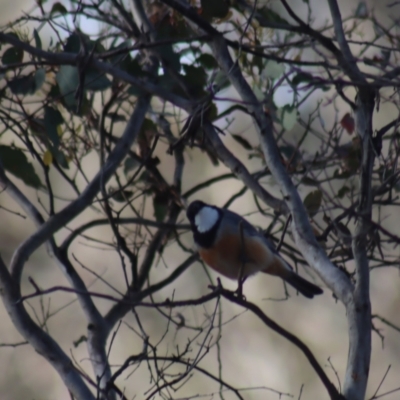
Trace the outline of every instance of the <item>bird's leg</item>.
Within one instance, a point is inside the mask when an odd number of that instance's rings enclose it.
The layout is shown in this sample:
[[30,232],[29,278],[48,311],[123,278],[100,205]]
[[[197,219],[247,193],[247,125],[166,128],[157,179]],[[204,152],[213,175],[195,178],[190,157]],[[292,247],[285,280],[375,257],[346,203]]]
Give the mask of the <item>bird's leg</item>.
[[239,222],[240,240],[240,256],[241,266],[239,271],[238,280],[238,287],[236,291],[238,297],[244,297],[243,294],[243,285],[245,281],[247,278],[247,276],[244,276],[245,268],[245,264],[247,260],[246,253],[244,237],[244,230],[242,221]]

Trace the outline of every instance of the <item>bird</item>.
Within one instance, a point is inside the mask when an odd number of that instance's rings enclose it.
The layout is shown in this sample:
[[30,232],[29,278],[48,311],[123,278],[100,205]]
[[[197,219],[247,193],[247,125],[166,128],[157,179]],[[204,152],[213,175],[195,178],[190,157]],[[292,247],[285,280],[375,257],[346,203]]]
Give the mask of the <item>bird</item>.
[[227,209],[223,209],[196,199],[188,206],[186,214],[190,224],[196,246],[201,259],[210,267],[220,274],[228,278],[240,281],[258,272],[264,273],[280,277],[304,296],[310,299],[324,292],[321,288],[298,275],[289,264],[279,254],[274,245],[243,217]]

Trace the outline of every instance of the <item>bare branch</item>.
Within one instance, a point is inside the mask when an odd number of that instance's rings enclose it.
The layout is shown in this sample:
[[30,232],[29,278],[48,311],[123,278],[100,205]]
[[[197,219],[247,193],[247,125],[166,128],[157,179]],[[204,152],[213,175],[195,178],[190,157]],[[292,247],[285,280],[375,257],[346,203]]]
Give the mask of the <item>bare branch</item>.
[[313,267],[322,279],[334,292],[342,302],[346,304],[352,291],[352,287],[346,276],[332,264],[316,240],[309,222],[307,213],[299,195],[280,159],[280,153],[275,141],[273,134],[271,117],[265,113],[261,105],[241,73],[238,66],[234,64],[222,38],[219,38],[210,43],[214,56],[241,97],[245,101],[257,124],[260,142],[264,153],[266,162],[273,176],[280,186],[293,218],[293,232],[297,245],[303,256],[311,267]]
[[336,0],[327,0],[330,8],[335,34],[344,59],[345,65],[342,65],[343,69],[349,73],[350,78],[359,82],[366,82],[366,80],[363,74],[362,75],[359,69],[358,69],[356,61],[351,51],[348,43],[345,36],[342,24],[342,20],[339,8]]
[[145,96],[140,98],[120,140],[115,147],[101,170],[96,175],[80,196],[61,211],[52,217],[38,229],[38,231],[20,245],[15,252],[11,261],[11,269],[13,278],[19,283],[25,262],[34,251],[57,231],[82,212],[90,203],[100,190],[100,185],[101,181],[107,182],[113,174],[127,153],[130,147],[135,140],[139,131],[149,104],[149,97]]
[[356,128],[362,144],[362,162],[360,174],[360,192],[357,212],[363,216],[358,219],[352,243],[352,247],[356,266],[356,282],[352,304],[347,309],[347,315],[349,327],[349,352],[344,385],[344,393],[346,397],[357,400],[364,399],[368,380],[371,350],[371,308],[369,290],[369,263],[367,251],[368,235],[371,228],[372,203],[373,199],[372,186],[372,173],[375,156],[375,151],[372,144],[372,138],[373,134],[372,121],[375,94],[373,90],[361,89],[357,98],[356,117]]
[[68,389],[79,400],[95,400],[95,398],[84,382],[77,370],[73,366],[72,362],[53,338],[36,325],[24,308],[23,303],[19,301],[21,297],[19,283],[14,280],[9,273],[1,257],[0,258],[0,291],[3,302],[14,325],[22,336],[32,345],[32,347],[52,365],[58,373]]
[[[131,84],[146,92],[160,97],[179,107],[186,109],[190,109],[190,102],[180,97],[175,95],[169,91],[163,89],[159,86],[143,79],[139,79],[132,75],[112,65],[112,64],[97,60],[95,57],[91,57],[88,61],[88,65],[92,66],[102,72],[109,74],[118,79]],[[0,41],[3,41],[23,50],[39,58],[47,60],[55,65],[70,65],[75,66],[77,63],[77,59],[78,55],[73,53],[52,53],[39,49],[19,40],[14,36],[0,32]]]
[[278,199],[273,196],[259,184],[255,178],[250,174],[245,166],[228,150],[219,137],[211,123],[205,122],[203,128],[206,133],[208,138],[212,144],[220,159],[243,183],[268,205],[279,213],[287,213],[287,209],[285,203],[281,200]]
[[251,311],[259,318],[263,321],[263,323],[283,337],[288,340],[302,351],[326,388],[332,400],[346,400],[344,396],[342,396],[331,382],[309,348],[296,336],[286,330],[267,316],[258,306],[239,297],[231,292],[221,288],[221,295],[232,302],[241,306]]

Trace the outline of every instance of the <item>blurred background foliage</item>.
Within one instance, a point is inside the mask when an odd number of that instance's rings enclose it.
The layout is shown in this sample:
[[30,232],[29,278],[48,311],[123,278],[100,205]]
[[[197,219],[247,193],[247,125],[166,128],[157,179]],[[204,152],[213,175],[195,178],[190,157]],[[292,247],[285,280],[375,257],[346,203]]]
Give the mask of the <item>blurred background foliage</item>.
[[[251,116],[207,47],[207,33],[199,33],[187,19],[161,1],[143,3],[148,20],[145,24],[126,1],[25,1],[19,0],[2,5],[1,30],[10,40],[0,37],[0,159],[7,175],[48,220],[82,194],[116,145],[140,96],[153,95],[135,144],[110,180],[82,213],[55,234],[56,243],[67,251],[69,260],[90,291],[119,298],[133,289],[139,292],[173,276],[173,271],[195,253],[183,209],[184,202],[199,198],[237,211],[266,232],[278,244],[287,220],[283,214],[266,206],[227,168],[202,128],[204,120],[212,122],[224,144],[271,194],[281,199],[279,188],[266,166]],[[197,15],[225,34],[233,56],[266,112],[273,117],[281,159],[301,193],[316,236],[333,262],[352,278],[354,272],[351,237],[354,226],[354,209],[359,191],[360,146],[352,113],[355,89],[326,47],[300,29],[280,1],[244,1],[204,0],[190,3]],[[242,309],[223,299],[207,304],[179,308],[137,307],[113,327],[106,346],[113,373],[131,356],[145,352],[160,361],[134,362],[115,382],[128,398],[238,398],[222,381],[239,390],[244,399],[321,399],[329,397],[301,352]],[[373,175],[375,224],[368,247],[374,334],[368,398],[397,389],[400,366],[399,275],[399,191],[397,118],[399,113],[398,77],[386,75],[398,65],[400,3],[339,1],[347,39],[365,77],[379,88],[379,105],[374,113],[377,157]],[[289,291],[277,280],[260,275],[245,282],[246,299],[258,304],[265,313],[303,340],[310,347],[332,381],[340,388],[347,357],[347,323],[343,306],[325,289],[325,295],[311,302]],[[67,399],[71,397],[54,369],[19,336],[5,311],[1,308],[0,349],[0,391],[2,399]],[[57,291],[27,300],[26,307],[36,323],[51,335],[86,375],[94,377],[86,345],[87,321],[74,294]],[[196,298],[208,293],[208,284],[216,282],[216,275],[197,262],[142,300],[147,303]],[[18,245],[35,232],[36,227],[4,189],[0,194],[0,252],[7,263]],[[43,246],[28,261],[22,279],[22,294],[70,284]],[[334,30],[324,1],[289,2],[295,14],[318,32],[332,39]],[[308,268],[287,233],[281,251],[299,271],[320,283]],[[101,313],[107,314],[117,306],[110,299],[93,297]],[[174,355],[217,376],[214,380],[193,368],[173,362]],[[384,395],[385,400],[398,399],[399,391]],[[237,283],[222,280],[223,285],[234,290]],[[31,47],[13,45],[12,38]]]

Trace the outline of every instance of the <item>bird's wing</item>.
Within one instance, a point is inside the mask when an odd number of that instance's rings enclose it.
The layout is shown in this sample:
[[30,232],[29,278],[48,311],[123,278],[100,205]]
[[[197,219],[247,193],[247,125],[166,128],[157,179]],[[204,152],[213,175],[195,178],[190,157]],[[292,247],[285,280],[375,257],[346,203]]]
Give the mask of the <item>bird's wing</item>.
[[245,219],[239,215],[229,210],[223,209],[226,217],[225,221],[229,221],[229,224],[236,229],[241,223],[243,228],[244,234],[246,235],[259,237],[266,245],[272,252],[279,256],[279,255],[273,242],[268,239],[251,224]]

